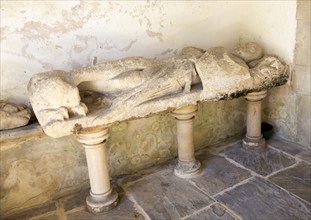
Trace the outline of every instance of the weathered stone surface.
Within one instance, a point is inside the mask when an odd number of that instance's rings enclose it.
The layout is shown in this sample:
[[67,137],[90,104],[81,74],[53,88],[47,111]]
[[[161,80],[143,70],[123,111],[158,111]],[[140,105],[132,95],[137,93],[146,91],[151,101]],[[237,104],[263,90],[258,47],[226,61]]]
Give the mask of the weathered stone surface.
[[185,219],[189,220],[232,220],[236,219],[236,218],[229,214],[226,209],[219,204],[214,204],[216,205],[213,205],[207,209],[204,210],[196,214],[191,216],[188,218]]
[[300,65],[295,65],[295,70],[292,76],[292,85],[297,93],[300,95],[311,95],[311,68],[310,66]]
[[285,86],[276,87],[269,90],[268,95],[263,101],[262,114],[262,120],[273,125],[274,129],[273,130],[276,136],[292,141],[296,140],[297,134],[297,110],[296,112],[297,104],[296,106],[297,100],[297,95],[295,91],[289,85],[283,85]]
[[137,209],[135,204],[130,201],[125,195],[120,195],[120,201],[118,206],[106,213],[101,214],[99,215],[95,215],[87,211],[85,206],[80,207],[67,212],[66,213],[67,220],[86,219],[90,220],[105,219],[109,220],[122,219],[126,220],[135,219],[145,219],[143,215]]
[[19,105],[0,100],[0,130],[4,130],[8,129],[17,128],[22,126],[27,125],[31,117],[31,113],[30,109],[26,107],[26,105],[19,104]]
[[279,188],[273,184],[261,178],[255,177],[252,180],[245,184],[238,186],[231,190],[225,192],[221,195],[217,196],[216,199],[221,202],[227,207],[236,213],[244,219],[302,219],[306,220],[310,219],[311,212],[311,208],[310,204],[299,199],[285,191]]
[[273,139],[268,141],[268,145],[269,145],[275,148],[292,155],[308,162],[311,163],[311,149],[303,147],[297,144],[278,139]]
[[[286,83],[289,75],[289,68],[288,66],[283,64],[277,57],[273,56],[264,56],[264,57],[258,60],[253,61],[248,64],[250,68],[250,72],[254,80],[254,84],[257,85],[259,90],[266,90],[271,88],[275,86],[282,85]],[[274,79],[270,81],[268,80],[267,82],[267,79]]]
[[[252,82],[248,80],[252,79],[251,78],[248,66],[239,58],[234,56],[227,52],[225,48],[221,47],[214,47],[208,49],[195,63],[195,68],[200,77],[204,91],[205,90],[207,91],[203,93],[210,93],[211,97],[215,95],[217,99],[217,93],[226,93],[232,89],[236,90],[235,88],[238,84],[245,88],[251,87]],[[242,82],[247,84],[242,86]]]
[[28,209],[24,211],[21,211],[17,213],[13,214],[9,214],[5,212],[6,211],[2,209],[2,205],[1,208],[0,219],[8,219],[13,220],[17,219],[22,220],[30,219],[37,216],[54,215],[55,215],[57,209],[55,201],[51,201],[47,203],[36,207],[31,209]]
[[311,165],[304,162],[302,162],[297,165],[293,167],[286,170],[280,172],[270,177],[269,176],[269,180],[282,187],[290,192],[311,203]]
[[298,65],[302,65],[310,67],[311,63],[311,54],[310,50],[311,44],[311,20],[307,21],[308,20],[298,20],[297,23],[297,29],[296,34],[297,32],[296,38],[295,57],[295,64]]
[[212,196],[227,188],[232,186],[250,177],[250,172],[237,167],[222,157],[210,155],[209,153],[204,155],[200,155],[197,159],[201,161],[202,167],[202,171],[201,175],[195,178],[190,179],[189,181],[194,183],[194,184],[208,195]]
[[173,171],[169,170],[146,176],[139,180],[127,183],[128,184],[122,186],[129,197],[135,200],[145,211],[151,219],[178,219],[189,215],[197,210],[209,205],[214,201],[187,181],[174,176]]
[[241,141],[224,150],[223,152],[227,157],[233,160],[247,168],[261,175],[265,176],[280,169],[287,167],[295,163],[295,159],[291,158],[284,154],[276,151],[270,148],[266,148],[261,150],[253,150],[243,147]]
[[232,51],[232,54],[240,58],[246,62],[246,63],[262,58],[263,54],[263,50],[262,49],[257,43],[253,42],[249,42],[245,44],[236,48]]
[[[40,163],[40,168],[35,166],[34,170],[40,170],[40,175],[33,177],[35,183],[43,171],[48,176],[52,174],[59,182],[57,190],[50,191],[49,184],[43,186],[36,183],[29,191],[21,193],[12,193],[18,191],[15,185],[11,185],[7,188],[0,187],[0,195],[3,196],[10,194],[10,198],[5,200],[2,207],[8,207],[15,203],[18,204],[20,209],[27,208],[40,204],[52,197],[59,197],[61,193],[65,192],[69,189],[76,190],[84,183],[88,184],[88,177],[84,148],[70,136],[57,139],[46,137],[39,125],[33,124],[19,128],[13,130],[15,131],[5,130],[0,132],[1,143],[0,146],[0,160],[1,176],[0,181],[4,180],[10,169],[13,170],[17,167],[10,168],[15,159],[20,165],[22,160],[29,160],[35,163],[43,155],[48,155],[52,153],[55,156],[44,156],[46,163]],[[109,168],[109,172],[112,177],[124,174],[130,174],[146,168],[160,164],[176,156],[177,155],[176,136],[176,124],[174,118],[165,112],[154,116],[128,122],[123,122],[110,128],[110,136],[107,145]],[[230,137],[241,135],[243,131],[241,128],[245,120],[245,113],[244,98],[225,101],[200,103],[197,117],[194,120],[194,138],[196,149],[222,142]],[[28,178],[30,170],[26,170],[20,168],[23,175],[18,175],[19,186],[23,188],[29,183]],[[58,168],[53,169],[50,167],[53,163],[58,164]],[[168,169],[172,170],[176,162],[172,160],[172,165]],[[67,165],[59,169],[59,166],[63,164]],[[68,180],[64,183],[64,178]],[[35,197],[36,199],[28,200]],[[153,171],[145,171],[149,173]]]
[[307,150],[306,150],[298,154],[297,157],[298,157],[303,160],[307,162],[311,163],[311,150],[309,149]]
[[89,188],[81,190],[81,191],[69,196],[64,197],[60,199],[59,200],[60,205],[61,203],[62,208],[65,212],[68,211],[69,211],[75,208],[82,207],[82,206],[85,207],[86,199],[86,198],[89,194],[90,190]]
[[33,217],[27,220],[60,220],[62,219],[56,211],[52,212],[46,213],[45,214]]
[[267,144],[275,148],[290,154],[294,156],[302,152],[305,149],[300,146],[296,144],[282,140],[277,138],[273,138],[273,139],[268,140]]
[[309,22],[311,17],[310,13],[311,7],[311,2],[307,0],[298,0],[297,3],[297,11],[296,16],[297,20],[309,20]]
[[297,109],[298,107],[297,116],[297,142],[302,145],[311,149],[311,99],[311,95],[306,96],[302,95],[297,97]]
[[1,201],[0,199],[1,211],[5,214],[12,214],[23,209],[30,208],[45,203],[73,190],[77,190],[88,183],[88,176],[85,155],[82,147],[72,138],[51,139],[50,137],[46,137],[31,140],[26,142],[21,142],[14,147],[7,150],[1,151],[0,158],[0,170],[1,176],[0,181]]
[[[281,63],[277,58],[269,56],[258,61],[251,71],[242,59],[230,54],[222,47],[210,48],[206,51],[193,47],[183,48],[181,55],[162,61],[140,57],[131,57],[97,64],[93,66],[79,69],[68,73],[63,71],[54,71],[38,74],[32,77],[28,86],[31,102],[36,115],[45,132],[50,136],[57,137],[68,135],[78,128],[104,125],[108,126],[114,123],[140,117],[145,117],[150,114],[158,113],[170,109],[195,104],[199,101],[230,99],[244,95],[248,92],[262,90],[285,83],[288,77],[287,66]],[[99,89],[91,84],[82,84],[86,82],[95,82],[103,82],[111,86],[103,86]],[[102,95],[92,96],[92,91],[98,92]],[[79,95],[78,84],[81,90],[82,102]],[[85,95],[85,90],[89,90]]]

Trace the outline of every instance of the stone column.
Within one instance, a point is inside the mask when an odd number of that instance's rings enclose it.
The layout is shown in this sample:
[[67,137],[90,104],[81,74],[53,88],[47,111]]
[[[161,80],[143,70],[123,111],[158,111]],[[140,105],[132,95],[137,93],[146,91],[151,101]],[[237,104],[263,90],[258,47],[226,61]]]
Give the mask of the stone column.
[[90,194],[86,199],[87,208],[90,212],[95,213],[100,213],[105,212],[111,209],[117,205],[118,201],[118,194],[111,188],[108,167],[106,152],[106,141],[109,135],[107,128],[99,127],[92,128],[87,128],[77,132],[76,136],[77,140],[81,143],[85,149],[86,156],[89,176],[91,189]]
[[200,162],[195,159],[194,153],[193,130],[193,119],[197,111],[197,105],[190,105],[174,110],[171,114],[175,117],[177,124],[177,133],[178,155],[178,163],[174,170],[174,174],[179,177],[184,178],[190,178],[195,176],[199,172],[200,168]]
[[261,130],[261,107],[263,98],[265,98],[267,94],[267,91],[262,91],[258,92],[255,92],[247,94],[245,98],[246,98],[247,102],[247,129],[246,136],[243,140],[243,146],[254,149],[261,149],[265,147],[266,145],[265,140],[262,135]]

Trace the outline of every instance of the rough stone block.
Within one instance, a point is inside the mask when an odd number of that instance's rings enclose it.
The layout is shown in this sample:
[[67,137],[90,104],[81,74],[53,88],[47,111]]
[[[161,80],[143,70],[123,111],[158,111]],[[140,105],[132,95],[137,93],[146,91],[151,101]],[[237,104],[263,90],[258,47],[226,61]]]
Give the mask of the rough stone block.
[[309,220],[311,213],[311,204],[297,198],[286,191],[281,189],[275,185],[263,179],[255,176],[252,180],[245,184],[239,186],[216,197],[216,200],[220,201],[227,207],[232,210],[244,219],[289,219],[287,220],[296,219],[300,219]]

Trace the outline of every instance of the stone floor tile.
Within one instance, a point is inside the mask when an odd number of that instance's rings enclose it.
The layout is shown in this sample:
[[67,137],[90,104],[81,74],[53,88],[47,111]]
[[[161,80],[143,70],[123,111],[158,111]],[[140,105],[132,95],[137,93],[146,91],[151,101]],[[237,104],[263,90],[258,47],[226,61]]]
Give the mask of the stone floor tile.
[[280,172],[270,177],[269,176],[269,180],[283,188],[294,194],[307,201],[311,203],[311,165],[304,162],[302,162],[297,165],[293,167]]
[[301,152],[297,155],[296,156],[301,159],[309,163],[311,163],[311,149],[307,149],[309,150],[306,150],[302,152]]
[[275,148],[285,152],[294,156],[301,152],[304,149],[301,146],[293,144],[293,143],[288,142],[275,138],[274,138],[266,142],[268,143],[266,144],[270,145]]
[[213,200],[186,180],[174,176],[172,169],[163,172],[159,172],[155,174],[146,176],[139,180],[127,184],[123,186],[125,192],[129,194],[144,210],[151,219],[179,219],[207,206],[214,202]]
[[138,180],[150,174],[154,174],[160,172],[160,173],[164,171],[165,170],[174,170],[174,168],[176,165],[178,161],[177,159],[173,159],[171,160],[156,166],[144,169],[136,173],[129,175],[120,176],[116,182],[119,185],[124,185],[129,182],[133,182]]
[[120,200],[118,206],[113,209],[107,212],[107,213],[96,215],[89,213],[86,209],[85,205],[79,208],[66,212],[67,220],[98,220],[102,219],[109,220],[130,220],[134,219],[139,220],[145,219],[142,214],[137,211],[134,204],[125,195],[121,194],[120,193],[119,198]]
[[221,195],[216,196],[216,200],[220,201],[227,207],[244,219],[275,219],[290,220],[297,219],[304,220],[309,220],[311,215],[311,205],[297,198],[286,191],[267,181],[259,177],[254,177],[252,180],[231,190],[225,192]]
[[269,145],[277,149],[285,152],[289,154],[297,157],[310,163],[311,163],[311,149],[309,149],[297,144],[274,138],[274,139],[268,141],[268,145]]
[[248,149],[242,146],[242,142],[239,142],[226,149],[222,152],[229,158],[233,160],[247,168],[261,175],[265,176],[271,173],[281,169],[289,166],[295,163],[295,159],[273,149],[268,147],[264,149],[260,150],[256,150]]
[[202,172],[198,177],[190,179],[189,181],[192,182],[199,188],[206,193],[211,196],[218,193],[223,190],[236,184],[250,177],[251,175],[249,171],[245,170],[234,165],[224,158],[219,156],[215,156],[210,154],[205,154],[205,159],[200,158],[201,163],[202,167]]
[[199,212],[193,215],[188,218],[185,219],[189,220],[233,220],[237,219],[230,214],[229,214],[225,208],[218,204],[215,204],[210,207]]

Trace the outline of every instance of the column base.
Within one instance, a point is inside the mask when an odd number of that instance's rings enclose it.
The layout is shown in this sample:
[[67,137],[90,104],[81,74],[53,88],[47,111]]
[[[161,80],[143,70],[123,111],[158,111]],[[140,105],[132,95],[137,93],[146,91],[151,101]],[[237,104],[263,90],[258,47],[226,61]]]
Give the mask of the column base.
[[196,176],[197,176],[200,171],[200,169],[201,165],[199,161],[195,160],[196,161],[180,161],[179,159],[178,163],[174,169],[174,173],[177,177],[184,178],[192,178]]
[[258,138],[253,138],[246,136],[243,140],[243,147],[245,147],[251,149],[257,150],[262,149],[266,147],[266,142],[262,135]]
[[109,190],[111,191],[103,195],[94,195],[91,191],[90,194],[86,199],[86,204],[88,211],[94,214],[98,214],[106,212],[114,208],[118,203],[118,195],[116,191],[112,190]]

